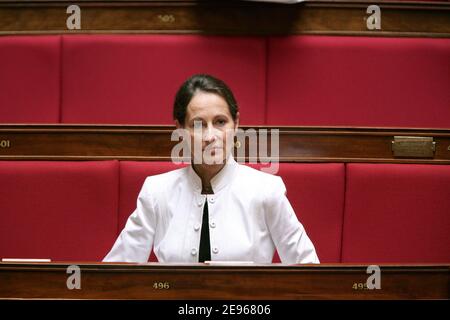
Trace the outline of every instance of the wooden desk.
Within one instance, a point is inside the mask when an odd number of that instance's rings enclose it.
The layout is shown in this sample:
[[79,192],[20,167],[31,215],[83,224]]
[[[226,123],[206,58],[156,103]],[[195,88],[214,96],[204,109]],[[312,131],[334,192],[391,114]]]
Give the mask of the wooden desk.
[[450,33],[450,25],[448,17],[450,5],[443,0],[439,2],[383,1],[375,3],[380,7],[382,14],[382,30],[368,30],[365,18],[369,16],[366,12],[367,8],[371,3],[366,0],[319,0],[287,5],[274,3],[261,3],[238,1],[207,1],[185,0],[181,1],[91,0],[82,0],[77,3],[81,8],[81,30],[68,30],[66,20],[69,16],[66,12],[69,3],[62,0],[1,0],[0,5],[0,35],[23,34],[106,33],[176,34],[256,35],[322,34],[329,35],[420,37],[448,37]]
[[[278,264],[268,265],[234,266],[210,266],[201,264],[185,265],[151,264],[120,264],[66,262],[62,263],[0,263],[0,299],[44,299],[48,298],[69,299],[160,299],[168,300],[177,299],[249,299],[253,300],[304,299],[449,299],[449,285],[450,265],[381,265],[381,289],[359,289],[370,275],[366,273],[368,265],[332,265],[328,264],[291,266]],[[81,289],[68,289],[66,283],[68,278],[73,273],[66,273],[69,265],[77,265],[80,269]]]
[[[279,153],[277,158],[278,162],[327,163],[331,162],[348,163],[408,163],[450,165],[450,129],[385,128],[279,126],[239,126],[243,131],[254,130],[259,134],[278,129],[279,139]],[[0,140],[4,147],[0,147],[0,160],[50,160],[55,161],[66,160],[75,161],[98,160],[164,161],[171,161],[171,152],[178,141],[170,141],[175,126],[163,125],[82,125],[60,124],[47,125],[35,124],[0,124]],[[436,144],[433,156],[395,156],[392,145],[395,136],[404,137],[432,137]],[[241,152],[245,150],[244,158],[235,148],[235,160],[242,161],[250,156],[248,138],[242,135],[239,139],[242,144]],[[265,158],[259,160],[274,160]]]

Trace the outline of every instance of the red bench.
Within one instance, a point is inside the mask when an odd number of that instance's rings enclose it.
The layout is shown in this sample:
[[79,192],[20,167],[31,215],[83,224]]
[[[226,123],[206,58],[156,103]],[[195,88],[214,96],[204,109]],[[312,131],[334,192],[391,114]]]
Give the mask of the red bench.
[[[279,173],[284,179],[292,205],[315,245],[321,262],[450,262],[450,197],[450,167],[435,165],[331,164],[281,164]],[[176,168],[172,163],[164,162],[102,161],[92,162],[41,162],[1,161],[0,166],[0,213],[0,258],[50,258],[54,260],[89,260],[100,261],[108,251],[135,207],[137,195],[146,176],[161,173]]]
[[407,127],[450,128],[450,72],[450,38],[403,38],[320,36],[254,37],[233,37],[182,35],[68,35],[64,36],[0,36],[0,70],[0,123],[82,123],[173,124],[171,114],[174,95],[182,81],[192,74],[202,72],[211,73],[225,80],[234,91],[241,108],[241,123],[252,125],[268,124],[275,125]]

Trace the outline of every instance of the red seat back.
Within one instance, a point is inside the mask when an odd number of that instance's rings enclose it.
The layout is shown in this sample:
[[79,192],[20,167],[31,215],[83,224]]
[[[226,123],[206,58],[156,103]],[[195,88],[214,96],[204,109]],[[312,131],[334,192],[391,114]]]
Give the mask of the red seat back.
[[[287,196],[300,221],[303,225],[308,235],[315,246],[317,253],[321,262],[339,262],[341,253],[341,243],[343,219],[343,213],[345,181],[345,172],[343,164],[306,164],[280,163],[279,171],[277,175],[281,176],[285,184],[287,191]],[[259,169],[262,165],[251,165],[251,166]],[[274,260],[276,263],[280,261],[277,255]]]
[[60,38],[53,36],[22,36],[18,37],[0,36],[0,123],[58,123],[60,115],[60,45]]
[[443,165],[348,164],[347,169],[342,262],[413,262],[418,263],[429,262],[441,263],[450,261],[450,167]]
[[83,162],[15,161],[0,161],[0,258],[49,258],[55,261],[69,260],[74,261],[100,261],[111,247],[117,235],[118,181],[118,161]]
[[102,36],[86,36],[63,36],[62,123],[173,124],[172,113],[174,95],[184,80],[196,73],[209,73],[224,80],[232,89],[241,108],[243,123],[262,124],[264,120],[265,64],[265,38],[256,38],[180,35]]
[[267,95],[267,123],[271,125],[342,126],[398,127],[450,128],[450,39],[358,37],[309,36],[270,37],[268,48]]

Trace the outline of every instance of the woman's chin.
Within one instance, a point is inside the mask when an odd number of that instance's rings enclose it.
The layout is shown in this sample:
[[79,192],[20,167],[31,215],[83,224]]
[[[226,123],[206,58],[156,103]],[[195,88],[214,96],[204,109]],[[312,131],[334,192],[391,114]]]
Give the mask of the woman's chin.
[[203,159],[203,163],[212,165],[215,164],[223,164],[225,160],[224,158],[223,151],[221,150],[212,150],[210,154],[206,155],[204,155]]

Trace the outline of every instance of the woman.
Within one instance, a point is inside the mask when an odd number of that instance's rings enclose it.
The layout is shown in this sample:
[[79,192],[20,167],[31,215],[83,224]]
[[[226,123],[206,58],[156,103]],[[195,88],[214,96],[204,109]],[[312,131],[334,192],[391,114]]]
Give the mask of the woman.
[[258,263],[271,263],[276,248],[283,263],[319,263],[314,247],[296,216],[285,194],[286,190],[281,178],[238,164],[231,154],[232,142],[239,124],[238,106],[230,89],[220,80],[208,75],[194,75],[183,84],[176,95],[173,114],[177,128],[186,130],[190,139],[192,163],[187,167],[147,178],[139,195],[136,208],[104,261],[147,262],[152,249],[160,262],[204,262],[209,260],[224,261],[252,261]]

